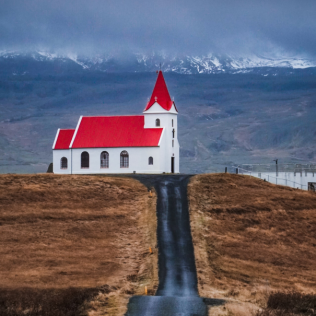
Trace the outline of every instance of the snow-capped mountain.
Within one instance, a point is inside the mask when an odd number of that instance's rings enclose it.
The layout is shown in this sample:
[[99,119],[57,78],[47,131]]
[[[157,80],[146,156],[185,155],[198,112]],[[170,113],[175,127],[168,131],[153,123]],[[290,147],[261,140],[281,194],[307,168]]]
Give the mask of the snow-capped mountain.
[[222,55],[210,54],[206,56],[170,56],[160,53],[145,54],[135,53],[123,58],[113,55],[97,55],[93,57],[89,57],[79,56],[75,54],[54,54],[43,51],[39,51],[27,53],[3,51],[0,54],[0,73],[21,74],[43,72],[50,72],[59,73],[85,71],[118,72],[151,72],[160,68],[166,72],[173,72],[183,74],[205,74],[228,73],[241,73],[258,72],[267,73],[268,68],[275,74],[277,73],[276,69],[287,70],[312,68],[316,67],[316,60],[299,57],[290,57],[276,58],[253,55],[245,57],[239,57],[228,55]]
[[165,71],[169,71],[178,73],[189,74],[204,73],[206,74],[227,72],[232,73],[249,72],[255,68],[278,68],[301,69],[316,67],[316,61],[296,57],[288,58],[272,58],[262,57],[254,55],[246,57],[235,57],[228,55],[216,55],[210,54],[206,56],[189,56],[169,58],[164,56],[154,55],[150,56],[144,55],[138,55],[137,60],[139,64],[150,68],[154,66],[157,70],[161,62],[161,68]]

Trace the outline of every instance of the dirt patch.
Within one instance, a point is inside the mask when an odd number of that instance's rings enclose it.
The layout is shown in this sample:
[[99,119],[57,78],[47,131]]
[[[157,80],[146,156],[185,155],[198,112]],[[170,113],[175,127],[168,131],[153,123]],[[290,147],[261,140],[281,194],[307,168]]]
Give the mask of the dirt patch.
[[210,315],[251,315],[259,307],[264,307],[272,291],[294,291],[310,293],[315,293],[316,285],[316,271],[314,267],[316,260],[316,197],[315,193],[274,185],[252,177],[239,175],[224,174],[197,175],[191,179],[188,189],[190,208],[190,217],[199,284],[199,292],[201,296],[227,299],[231,302],[225,306],[210,310]]
[[76,289],[88,289],[94,293],[85,310],[90,310],[90,315],[100,315],[106,312],[112,315],[123,315],[130,295],[143,294],[146,286],[150,295],[154,293],[158,285],[156,238],[156,195],[150,196],[145,186],[135,180],[128,178],[97,176],[66,176],[46,175],[0,175],[0,285],[2,296],[8,299],[16,291],[23,293],[22,288],[34,291],[53,291],[71,288]]

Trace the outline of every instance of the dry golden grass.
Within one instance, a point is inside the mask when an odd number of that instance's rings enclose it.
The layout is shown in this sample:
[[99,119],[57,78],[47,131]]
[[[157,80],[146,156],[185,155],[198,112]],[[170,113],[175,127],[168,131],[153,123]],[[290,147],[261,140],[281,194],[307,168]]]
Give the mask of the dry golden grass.
[[[45,175],[0,175],[0,288],[9,290],[25,288],[41,289],[94,288],[107,284],[110,290],[102,291],[87,305],[91,315],[100,315],[106,311],[113,315],[124,314],[129,295],[144,293],[144,286],[148,287],[150,293],[154,293],[158,283],[156,243],[156,195],[150,198],[146,188],[138,181],[128,178],[96,176],[64,176],[43,174]],[[149,246],[154,250],[153,254],[149,254]]]
[[214,174],[210,175],[199,175],[192,178],[188,187],[189,196],[191,225],[199,283],[199,291],[201,296],[209,297],[224,298],[236,303],[239,307],[233,307],[234,311],[229,311],[229,306],[217,308],[225,315],[238,315],[242,313],[236,309],[245,309],[244,315],[248,315],[254,309],[265,306],[269,294],[274,290],[287,291],[295,290],[301,292],[314,293],[316,288],[316,271],[315,267],[316,257],[316,194],[281,186],[277,186],[249,176],[226,174]]

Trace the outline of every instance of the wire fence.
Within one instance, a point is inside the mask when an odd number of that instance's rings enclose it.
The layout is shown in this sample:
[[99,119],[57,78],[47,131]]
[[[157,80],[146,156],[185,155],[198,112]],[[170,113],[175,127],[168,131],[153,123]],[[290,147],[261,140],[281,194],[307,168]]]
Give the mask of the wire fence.
[[264,173],[277,171],[280,172],[295,172],[299,173],[310,172],[316,172],[316,164],[307,164],[287,163],[280,163],[276,164],[238,164],[237,167],[248,171],[255,172],[260,172]]
[[[254,172],[250,170],[245,169],[238,166],[231,166],[225,168],[225,172],[232,173],[247,175],[262,179],[271,183],[277,184],[278,185],[282,185],[289,186],[294,188],[298,188],[304,190],[308,190],[308,185],[303,184],[295,181],[289,180],[291,179],[282,178],[268,174],[260,172]],[[295,176],[295,171],[294,174]]]
[[[306,190],[308,189],[308,185],[305,185],[291,180],[278,177],[275,177],[271,175],[266,175],[264,174],[259,177],[259,178],[264,179],[269,182],[276,184],[288,186],[290,186],[294,188],[298,188]],[[274,181],[270,181],[273,180],[274,178]]]
[[238,166],[230,166],[225,168],[225,172],[231,173],[242,174],[252,175],[252,171],[247,170],[242,168]]

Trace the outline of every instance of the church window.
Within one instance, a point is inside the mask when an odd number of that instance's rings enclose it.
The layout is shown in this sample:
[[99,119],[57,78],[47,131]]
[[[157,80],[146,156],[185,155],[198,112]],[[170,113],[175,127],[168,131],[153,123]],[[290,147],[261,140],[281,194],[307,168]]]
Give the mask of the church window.
[[172,128],[174,125],[173,119],[172,118]]
[[174,140],[172,140],[172,147],[174,147]]
[[61,160],[61,169],[67,169],[68,167],[68,161],[66,157],[62,157]]
[[173,128],[172,132],[172,136],[174,139],[175,134],[175,130]]
[[160,119],[156,119],[156,127],[160,127]]
[[85,151],[83,153],[82,151],[81,158],[81,168],[89,168],[89,153]]
[[120,167],[123,168],[128,168],[129,166],[129,155],[127,151],[122,151],[120,155]]
[[104,150],[101,154],[100,161],[100,167],[103,168],[109,168],[109,153],[105,151]]
[[153,157],[149,157],[148,162],[149,165],[153,165]]

